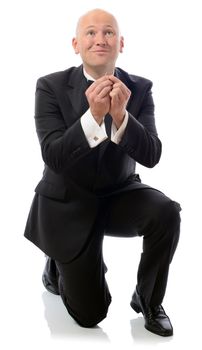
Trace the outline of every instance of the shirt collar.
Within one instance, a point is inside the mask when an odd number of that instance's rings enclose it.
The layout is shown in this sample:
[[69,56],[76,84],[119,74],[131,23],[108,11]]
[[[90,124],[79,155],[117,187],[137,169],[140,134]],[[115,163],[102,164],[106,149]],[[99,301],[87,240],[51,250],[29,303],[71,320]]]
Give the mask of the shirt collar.
[[[88,80],[93,81],[95,81],[95,79],[87,73],[85,69],[84,68],[83,66],[83,73],[87,80],[90,81]],[[114,73],[113,72],[113,74],[114,74]]]
[[83,69],[83,73],[87,80],[90,81],[88,80],[92,81],[95,81],[95,79],[86,72],[84,68]]

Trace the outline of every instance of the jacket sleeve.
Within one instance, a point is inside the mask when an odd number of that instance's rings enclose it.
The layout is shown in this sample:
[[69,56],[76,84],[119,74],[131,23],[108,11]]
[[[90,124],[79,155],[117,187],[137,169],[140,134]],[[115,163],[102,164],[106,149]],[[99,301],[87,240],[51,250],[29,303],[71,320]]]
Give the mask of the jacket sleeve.
[[67,128],[55,94],[46,78],[40,78],[37,82],[35,100],[35,119],[36,129],[41,148],[42,157],[44,161],[54,172],[58,173],[63,172],[66,168],[71,167],[82,157],[91,150],[81,127],[80,119],[74,122],[74,124]]
[[[127,126],[121,142],[119,144],[129,156],[142,165],[151,168],[155,166],[159,161],[161,156],[162,147],[160,139],[159,140],[155,124],[154,113],[154,106],[151,89],[153,83],[149,82],[145,87],[138,98],[139,100],[139,108],[135,118],[133,112],[133,107],[129,108],[129,118]],[[137,96],[133,96],[134,100]]]

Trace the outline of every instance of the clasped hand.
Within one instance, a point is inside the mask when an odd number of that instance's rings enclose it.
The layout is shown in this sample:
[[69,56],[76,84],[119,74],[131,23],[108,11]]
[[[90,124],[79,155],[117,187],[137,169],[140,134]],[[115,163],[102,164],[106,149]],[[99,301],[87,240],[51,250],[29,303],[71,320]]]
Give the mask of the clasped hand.
[[91,113],[98,124],[101,125],[102,122],[105,115],[109,113],[111,116],[118,130],[121,125],[124,119],[126,111],[126,106],[131,94],[131,92],[124,83],[114,76],[112,75],[106,75],[93,82],[92,85],[85,91],[86,95],[90,108]]

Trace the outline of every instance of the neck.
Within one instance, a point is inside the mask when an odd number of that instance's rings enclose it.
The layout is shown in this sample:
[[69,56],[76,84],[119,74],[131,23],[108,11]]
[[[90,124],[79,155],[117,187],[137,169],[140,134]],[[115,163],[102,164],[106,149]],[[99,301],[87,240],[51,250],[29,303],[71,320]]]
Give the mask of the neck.
[[105,74],[109,75],[113,75],[114,73],[115,67],[105,67],[107,66],[101,67],[94,67],[83,64],[85,70],[90,76],[96,80],[105,75]]

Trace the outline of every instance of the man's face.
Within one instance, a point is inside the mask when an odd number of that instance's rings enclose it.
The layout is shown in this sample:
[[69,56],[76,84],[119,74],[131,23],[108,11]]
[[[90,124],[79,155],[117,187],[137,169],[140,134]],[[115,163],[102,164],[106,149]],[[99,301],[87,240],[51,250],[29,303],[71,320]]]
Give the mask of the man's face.
[[77,31],[77,36],[72,41],[75,53],[79,53],[83,61],[84,66],[93,67],[108,67],[114,66],[119,53],[122,52],[123,44],[123,38],[119,34],[119,29],[115,18],[106,12],[97,10],[89,13],[81,18],[78,24]]

